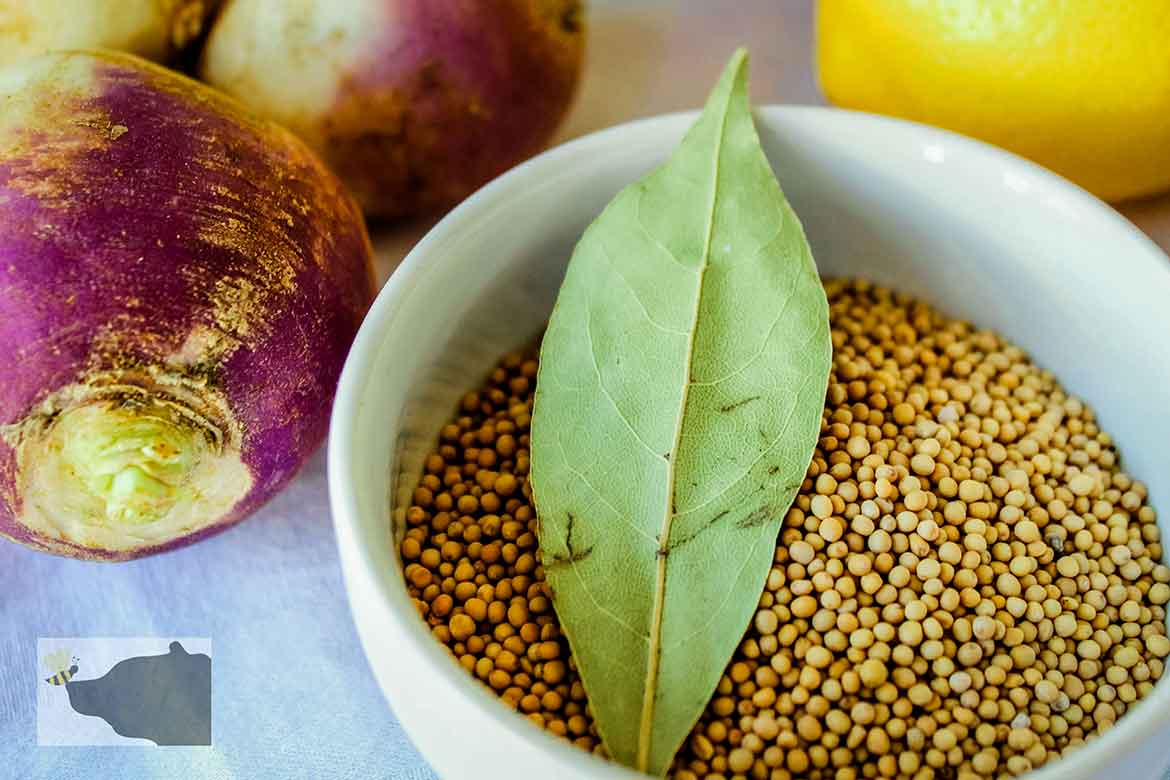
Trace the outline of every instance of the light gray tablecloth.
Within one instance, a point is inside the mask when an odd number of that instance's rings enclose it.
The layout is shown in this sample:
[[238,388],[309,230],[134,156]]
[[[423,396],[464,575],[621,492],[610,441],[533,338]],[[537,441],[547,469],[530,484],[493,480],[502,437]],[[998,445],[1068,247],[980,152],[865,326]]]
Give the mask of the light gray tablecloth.
[[[313,778],[427,780],[434,776],[409,743],[378,690],[360,649],[345,599],[328,510],[323,455],[319,454],[286,492],[245,524],[196,546],[156,558],[120,565],[86,563],[45,556],[0,541],[0,778],[79,780]],[[698,106],[726,58],[741,43],[753,52],[752,94],[755,102],[820,102],[811,68],[811,12],[807,0],[594,0],[589,61],[578,104],[561,133],[563,139],[635,117]],[[36,747],[34,706],[41,677],[36,650],[37,636],[120,636],[161,635],[211,637],[213,650],[213,748]],[[1165,248],[1170,247],[1170,197],[1125,207],[1123,211]],[[379,235],[379,272],[383,280],[428,225],[418,223]]]
[[[3,543],[0,551],[0,777],[43,780],[138,780],[293,778],[428,780],[434,777],[392,716],[364,659],[346,603],[327,502],[323,451],[285,492],[249,521],[199,545],[150,559],[115,565],[65,560]],[[207,636],[212,640],[212,747],[36,747],[36,687],[42,684],[36,637]]]

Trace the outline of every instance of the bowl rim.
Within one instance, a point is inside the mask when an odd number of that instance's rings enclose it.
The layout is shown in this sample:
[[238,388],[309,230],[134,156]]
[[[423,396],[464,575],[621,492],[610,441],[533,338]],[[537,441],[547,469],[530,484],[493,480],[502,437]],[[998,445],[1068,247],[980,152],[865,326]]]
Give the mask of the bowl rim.
[[[498,698],[437,652],[439,646],[414,613],[407,615],[386,600],[394,575],[375,566],[371,551],[360,544],[361,513],[353,483],[354,433],[364,390],[370,386],[373,365],[398,314],[398,302],[408,296],[438,264],[446,261],[439,249],[471,223],[490,218],[500,196],[524,182],[532,183],[555,175],[568,159],[605,149],[635,129],[693,123],[700,110],[694,109],[651,116],[600,129],[550,148],[493,179],[447,213],[408,252],[377,295],[356,336],[341,373],[331,415],[327,451],[327,478],[330,504],[348,602],[355,626],[359,623],[356,600],[359,581],[380,597],[374,608],[387,615],[402,638],[424,657],[428,673],[473,684],[475,688],[456,686],[471,693],[468,701],[486,715],[511,712],[500,704]],[[1148,263],[1139,273],[1161,273],[1170,281],[1170,259],[1150,237],[1105,202],[1055,172],[997,146],[938,127],[869,112],[810,105],[769,104],[753,107],[756,121],[794,117],[816,122],[851,122],[909,132],[925,143],[946,143],[949,154],[959,152],[959,165],[990,163],[1028,175],[1036,187],[1057,198],[1060,203],[1099,220],[1111,230],[1126,234],[1147,251],[1127,253],[1127,262]],[[1101,764],[1149,736],[1158,726],[1157,689],[1106,732],[1081,745],[1071,756]],[[592,771],[623,778],[636,775],[635,771],[594,756],[515,717],[498,718],[503,729],[555,761],[592,764]],[[1028,774],[1030,780],[1056,780],[1066,759],[1061,757]],[[1170,697],[1170,674],[1159,685],[1164,699]],[[358,630],[368,665],[373,666],[364,636]],[[387,505],[385,520],[389,523],[391,507]],[[1170,698],[1161,709],[1170,711]]]

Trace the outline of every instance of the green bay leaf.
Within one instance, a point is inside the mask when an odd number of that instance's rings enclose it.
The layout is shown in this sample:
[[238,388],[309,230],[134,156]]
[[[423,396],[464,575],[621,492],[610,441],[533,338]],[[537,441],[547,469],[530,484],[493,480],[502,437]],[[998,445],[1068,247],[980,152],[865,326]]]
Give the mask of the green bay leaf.
[[532,426],[531,480],[539,519],[539,542],[556,612],[570,642],[602,739],[614,760],[661,776],[703,710],[758,604],[783,517],[800,487],[818,438],[831,358],[827,302],[801,224],[783,195],[755,133],[747,91],[747,54],[741,50],[731,59],[696,123],[666,165],[621,192],[586,231],[576,247],[543,340]]

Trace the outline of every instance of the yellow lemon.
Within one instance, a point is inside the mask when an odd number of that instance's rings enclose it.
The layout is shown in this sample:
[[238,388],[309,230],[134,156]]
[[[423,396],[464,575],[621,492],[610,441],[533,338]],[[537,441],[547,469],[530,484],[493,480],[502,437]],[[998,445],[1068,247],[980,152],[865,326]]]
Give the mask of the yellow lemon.
[[946,127],[1005,147],[1051,168],[1106,199],[1119,200],[1170,189],[1170,0],[820,0],[817,23],[818,68],[822,88],[829,101],[844,107],[889,114]]

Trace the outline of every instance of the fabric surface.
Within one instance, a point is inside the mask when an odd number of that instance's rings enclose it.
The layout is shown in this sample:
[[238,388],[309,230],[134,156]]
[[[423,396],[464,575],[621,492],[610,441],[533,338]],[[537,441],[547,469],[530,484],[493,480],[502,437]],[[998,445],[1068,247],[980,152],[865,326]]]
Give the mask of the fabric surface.
[[[0,545],[0,760],[0,777],[39,780],[84,780],[310,778],[429,780],[435,776],[409,742],[383,698],[363,655],[347,604],[328,509],[324,452],[320,452],[287,490],[249,521],[205,542],[169,554],[122,564],[80,562],[40,554],[6,542]],[[36,637],[165,636],[210,637],[212,646],[212,747],[37,747],[35,699],[42,677]]]
[[[80,562],[40,554],[0,541],[0,778],[71,780],[330,778],[372,780],[430,780],[435,776],[409,742],[381,694],[362,654],[346,600],[329,516],[323,452],[318,454],[295,482],[260,513],[234,529],[195,546],[150,559],[115,565]],[[753,50],[752,93],[754,102],[819,102],[811,67],[811,16],[807,0],[594,0],[588,64],[578,103],[561,133],[562,139],[633,118],[700,105],[725,58],[742,42]],[[42,678],[37,651],[37,637],[162,636],[210,637],[212,644],[212,748],[37,747],[35,701]],[[1170,196],[1126,206],[1121,210],[1165,248],[1170,248]],[[379,234],[379,271],[382,280],[429,225],[419,223]]]

